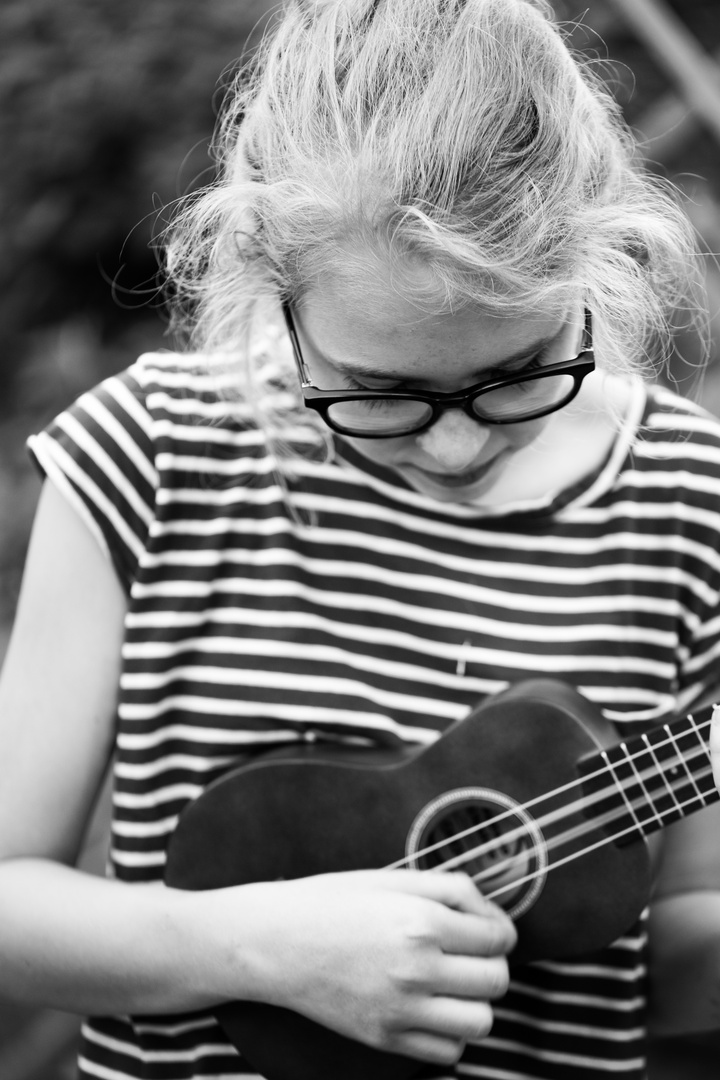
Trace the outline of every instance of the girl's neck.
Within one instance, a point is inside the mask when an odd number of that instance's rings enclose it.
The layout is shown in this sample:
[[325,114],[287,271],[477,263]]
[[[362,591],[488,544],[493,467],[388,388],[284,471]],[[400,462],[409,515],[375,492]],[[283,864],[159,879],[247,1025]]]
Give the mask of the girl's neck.
[[637,383],[596,371],[585,381],[581,392],[571,405],[555,413],[537,439],[512,458],[494,486],[483,495],[482,504],[488,508],[500,508],[505,504],[534,499],[566,490],[596,472],[607,458],[630,413],[630,406],[637,392]]

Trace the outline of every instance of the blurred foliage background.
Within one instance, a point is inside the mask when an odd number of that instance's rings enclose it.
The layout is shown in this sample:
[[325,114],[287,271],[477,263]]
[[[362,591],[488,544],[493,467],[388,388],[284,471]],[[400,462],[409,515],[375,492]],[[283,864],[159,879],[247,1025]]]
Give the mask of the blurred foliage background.
[[220,77],[261,32],[271,5],[264,0],[125,0],[119,4],[86,0],[0,0],[0,324],[4,329],[0,366],[0,657],[15,602],[30,516],[37,496],[37,483],[26,462],[24,439],[85,389],[162,341],[164,326],[157,291],[153,240],[164,220],[163,207],[212,176],[208,147],[221,88]]
[[[220,76],[258,37],[275,5],[266,0],[60,0],[0,0],[0,378],[0,659],[5,648],[39,484],[27,460],[23,441],[82,391],[131,362],[138,353],[163,343],[165,324],[157,290],[154,240],[165,217],[163,208],[213,175],[208,148],[221,91]],[[639,132],[650,167],[675,181],[688,197],[688,208],[708,252],[720,252],[720,140],[673,64],[626,15],[646,4],[637,0],[556,0],[559,17],[577,21],[572,42],[598,60],[631,125]],[[62,1050],[73,1031],[59,1016],[0,1006],[0,1075],[3,1080],[63,1080],[73,1075],[70,1055]],[[691,33],[690,45],[708,58],[720,50],[720,17],[717,0],[652,0],[654,7],[677,22],[674,30]],[[717,365],[711,361],[701,399],[720,412]],[[707,257],[711,312],[720,310],[720,281],[714,259]],[[674,376],[688,386],[690,369],[677,364]],[[720,77],[711,76],[710,105],[720,90]],[[683,350],[693,358],[692,343]]]

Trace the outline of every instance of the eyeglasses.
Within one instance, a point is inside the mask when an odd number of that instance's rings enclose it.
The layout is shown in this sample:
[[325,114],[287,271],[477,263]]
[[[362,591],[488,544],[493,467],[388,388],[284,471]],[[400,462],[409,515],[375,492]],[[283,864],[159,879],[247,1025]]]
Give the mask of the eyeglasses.
[[[585,308],[581,348],[576,355],[545,364],[541,367],[478,383],[456,392],[441,392],[352,389],[340,390],[321,390],[313,385],[304,360],[290,305],[285,302],[283,309],[298,371],[305,405],[319,413],[331,429],[341,434],[362,438],[384,438],[415,434],[429,428],[447,409],[461,409],[472,418],[485,424],[500,425],[527,421],[551,414],[571,402],[579,392],[583,379],[594,370],[591,313]],[[557,342],[549,348],[549,355],[561,354],[565,344],[560,333]]]

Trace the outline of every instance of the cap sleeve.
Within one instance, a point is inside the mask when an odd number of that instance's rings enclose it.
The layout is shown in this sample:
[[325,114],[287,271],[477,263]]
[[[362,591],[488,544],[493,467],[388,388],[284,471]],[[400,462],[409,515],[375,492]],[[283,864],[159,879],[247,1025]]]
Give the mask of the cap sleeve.
[[146,544],[149,527],[154,515],[157,480],[151,431],[151,420],[145,405],[145,392],[137,364],[119,375],[111,377],[81,397],[42,431],[28,439],[29,451],[40,472],[53,482],[78,511],[111,561],[125,590],[129,592],[136,575],[139,560]]

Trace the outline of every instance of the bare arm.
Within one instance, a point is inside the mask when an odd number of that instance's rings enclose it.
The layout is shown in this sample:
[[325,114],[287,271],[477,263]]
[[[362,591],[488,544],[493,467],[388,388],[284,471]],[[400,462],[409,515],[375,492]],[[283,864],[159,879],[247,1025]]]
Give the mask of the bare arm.
[[662,870],[651,908],[650,925],[650,982],[651,1026],[654,1034],[667,1036],[720,1028],[720,806],[715,805],[674,825],[666,831],[666,844]]
[[[163,1000],[162,985],[180,972],[163,970],[162,958],[179,928],[168,891],[164,905],[146,889],[135,890],[70,870],[78,855],[86,825],[112,751],[125,597],[109,563],[80,517],[50,483],[44,485],[34,527],[15,625],[0,683],[0,992],[30,1001],[80,1011],[134,1003],[157,1007]],[[148,970],[131,962],[140,955]],[[131,984],[135,995],[125,993]]]
[[96,542],[74,511],[50,484],[44,485],[32,535],[16,619],[0,681],[0,852],[2,856],[38,854],[73,864],[78,854],[87,817],[98,792],[113,746],[113,728],[125,603],[122,590]]
[[16,625],[0,684],[0,994],[74,1011],[105,1014],[185,1011],[243,997],[285,1005],[370,1044],[443,1063],[456,1059],[466,1039],[485,1035],[493,1019],[489,1002],[507,987],[506,955],[515,940],[508,918],[483,899],[466,876],[455,874],[424,874],[405,871],[344,874],[189,894],[160,885],[132,886],[83,874],[73,868],[89,815],[113,747],[115,706],[125,600],[110,566],[83,522],[50,485],[45,486],[32,539]]

